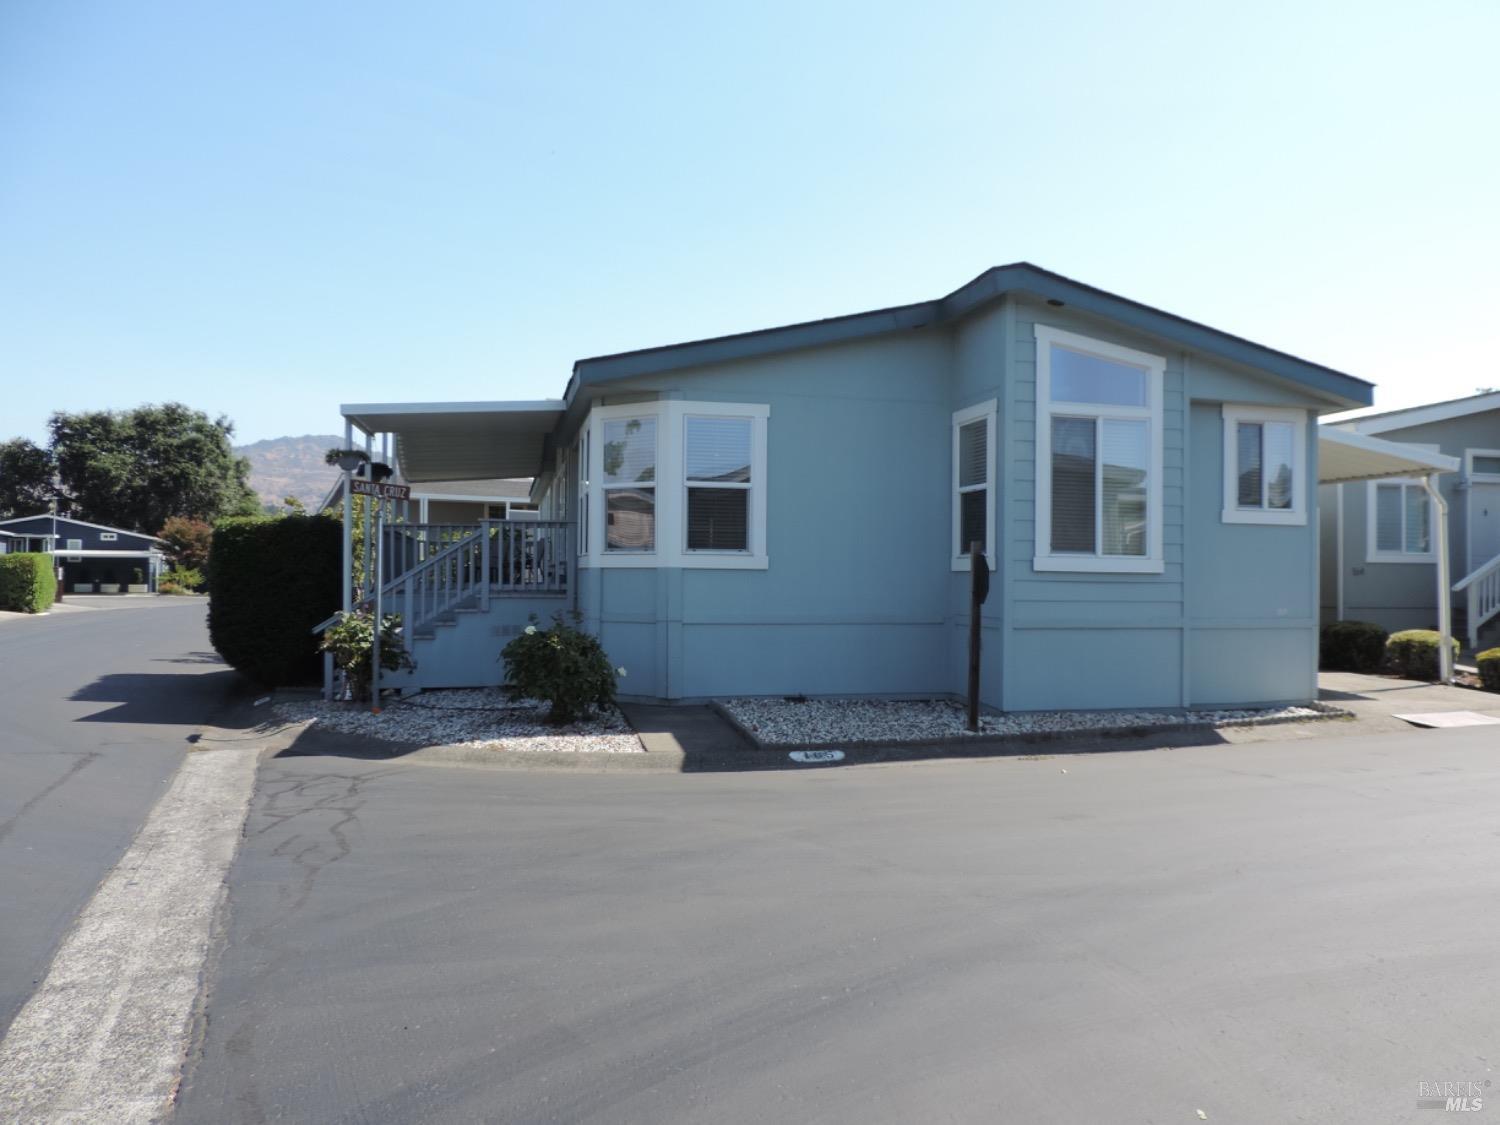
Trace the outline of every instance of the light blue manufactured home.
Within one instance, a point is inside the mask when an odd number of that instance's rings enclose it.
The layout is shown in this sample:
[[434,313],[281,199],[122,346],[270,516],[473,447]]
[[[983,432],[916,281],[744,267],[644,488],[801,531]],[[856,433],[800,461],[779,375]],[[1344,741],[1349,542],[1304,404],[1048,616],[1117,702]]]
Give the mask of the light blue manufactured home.
[[[1395,475],[1383,479],[1323,486],[1320,498],[1322,510],[1322,612],[1325,619],[1346,618],[1373,621],[1390,630],[1433,627],[1438,622],[1441,587],[1449,587],[1455,631],[1472,651],[1500,641],[1500,393],[1489,392],[1458,399],[1330,421],[1327,426],[1348,434],[1372,436],[1450,460],[1452,471],[1439,479],[1436,497],[1429,495],[1419,478]],[[1444,546],[1450,573],[1440,575]]]
[[[433,541],[386,584],[385,607],[406,614],[419,667],[404,681],[413,687],[498,683],[497,651],[528,615],[575,606],[628,677],[621,688],[639,699],[683,700],[752,695],[953,696],[965,690],[970,541],[980,541],[994,573],[982,620],[985,705],[1004,710],[1242,705],[1308,700],[1317,694],[1319,415],[1371,403],[1369,383],[1062,277],[1026,263],[994,268],[946,297],[890,309],[577,362],[562,399],[536,402],[346,405],[347,433],[393,434],[401,470],[409,481],[533,475],[540,517],[524,526],[491,520],[465,538],[409,523],[386,534]],[[1410,466],[1372,440],[1357,450],[1361,473]]]

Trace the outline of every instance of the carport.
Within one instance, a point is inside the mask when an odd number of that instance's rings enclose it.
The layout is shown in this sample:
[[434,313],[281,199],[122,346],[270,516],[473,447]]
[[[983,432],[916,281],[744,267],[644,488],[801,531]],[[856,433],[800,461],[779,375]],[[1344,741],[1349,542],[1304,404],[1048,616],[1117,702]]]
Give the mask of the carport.
[[[1429,498],[1436,516],[1434,535],[1437,557],[1437,577],[1440,643],[1440,675],[1444,683],[1450,681],[1453,673],[1450,563],[1448,535],[1448,510],[1437,484],[1438,474],[1458,471],[1459,459],[1410,445],[1325,426],[1319,428],[1319,485],[1406,477],[1420,480]],[[1344,568],[1341,557],[1337,569],[1340,590],[1343,582]],[[1342,556],[1343,540],[1340,534],[1337,549]],[[1341,592],[1337,603],[1343,605]]]

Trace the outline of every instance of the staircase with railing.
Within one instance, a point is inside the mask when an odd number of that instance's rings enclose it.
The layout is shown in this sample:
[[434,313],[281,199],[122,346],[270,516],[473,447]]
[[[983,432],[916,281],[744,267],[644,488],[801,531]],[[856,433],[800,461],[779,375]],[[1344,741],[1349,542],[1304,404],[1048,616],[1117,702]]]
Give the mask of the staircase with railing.
[[1478,650],[1480,630],[1491,620],[1500,615],[1500,555],[1486,562],[1453,586],[1453,593],[1463,595],[1465,600],[1459,609],[1464,618],[1464,628],[1467,634],[1469,651]]
[[[531,615],[561,607],[570,592],[570,525],[560,521],[522,520],[485,520],[475,524],[397,524],[385,528],[381,540],[381,612],[400,616],[402,641],[418,663],[415,672],[397,677],[417,687],[464,686],[463,679],[489,680],[498,651],[487,654],[484,670],[454,671],[478,660],[473,647],[484,642],[473,636],[445,636],[440,630],[476,615],[486,619],[488,637],[519,631]],[[374,597],[358,599],[358,608],[369,612]],[[331,667],[325,663],[326,688],[332,690]],[[320,634],[336,617],[314,629]]]

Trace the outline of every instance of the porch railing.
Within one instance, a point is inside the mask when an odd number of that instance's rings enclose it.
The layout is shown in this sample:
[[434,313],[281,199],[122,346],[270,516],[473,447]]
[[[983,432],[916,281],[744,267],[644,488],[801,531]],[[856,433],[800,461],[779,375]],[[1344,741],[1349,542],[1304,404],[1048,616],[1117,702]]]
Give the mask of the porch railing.
[[1453,587],[1454,593],[1464,594],[1466,598],[1466,629],[1470,650],[1477,649],[1479,629],[1492,618],[1500,614],[1500,555],[1497,556],[1473,571]]
[[409,525],[442,530],[423,539],[413,538],[415,557],[422,556],[418,562],[387,580],[382,591],[384,605],[403,615],[403,626],[415,631],[453,608],[488,608],[493,594],[564,595],[568,592],[570,525],[560,521],[518,520],[486,520],[474,525]]

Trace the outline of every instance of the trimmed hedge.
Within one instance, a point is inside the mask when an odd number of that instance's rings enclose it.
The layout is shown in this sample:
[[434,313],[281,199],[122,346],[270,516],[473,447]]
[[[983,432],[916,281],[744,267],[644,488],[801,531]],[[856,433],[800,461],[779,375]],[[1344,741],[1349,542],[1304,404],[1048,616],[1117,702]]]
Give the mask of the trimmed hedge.
[[[1440,634],[1434,630],[1405,630],[1391,635],[1386,644],[1387,667],[1393,672],[1406,678],[1436,682],[1440,677],[1439,652]],[[1458,656],[1460,647],[1457,638],[1450,638],[1454,659]]]
[[0,610],[34,613],[46,612],[56,600],[56,580],[52,555],[43,553],[13,553],[0,556]]
[[233,667],[264,686],[315,682],[322,676],[318,640],[310,630],[340,609],[342,541],[340,521],[324,516],[291,515],[278,517],[236,517],[220,520],[214,527],[208,569],[210,639],[215,649]]
[[1324,625],[1320,631],[1319,665],[1322,670],[1373,673],[1380,671],[1384,661],[1388,632],[1378,624],[1353,620],[1341,620]]
[[1500,646],[1479,653],[1476,658],[1479,675],[1484,688],[1489,691],[1500,692]]

